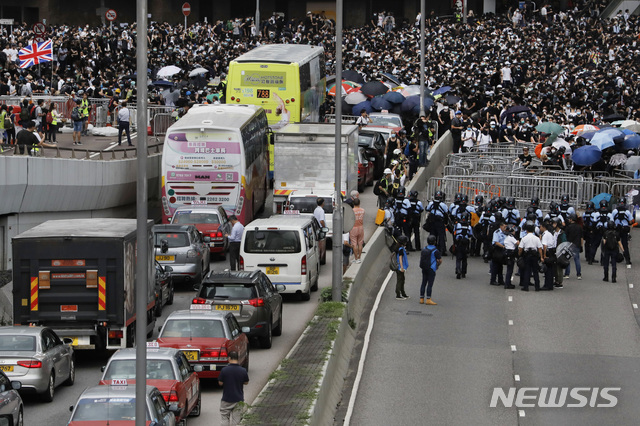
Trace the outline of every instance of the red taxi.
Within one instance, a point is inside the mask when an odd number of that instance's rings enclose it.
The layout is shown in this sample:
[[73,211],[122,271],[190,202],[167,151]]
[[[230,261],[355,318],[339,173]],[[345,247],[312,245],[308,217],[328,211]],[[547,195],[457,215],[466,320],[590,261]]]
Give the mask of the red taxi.
[[240,327],[233,313],[219,309],[216,305],[192,305],[190,310],[176,311],[169,315],[163,326],[159,328],[160,332],[157,341],[160,347],[169,347],[181,350],[194,368],[200,378],[217,378],[221,369],[228,364],[228,353],[235,350],[238,354],[240,364],[248,369],[249,361],[249,342],[246,334],[250,331],[249,327]]
[[228,219],[227,214],[222,206],[205,205],[196,205],[181,205],[175,212],[171,220],[171,224],[186,225],[193,225],[202,233],[203,237],[210,237],[211,241],[209,243],[210,253],[222,255],[223,257],[228,245],[228,238],[224,235],[231,232],[231,224]]
[[[157,342],[147,342],[147,385],[156,387],[161,393],[165,401],[176,415],[176,421],[180,422],[188,416],[199,416],[201,411],[201,394],[199,378],[183,353],[177,349],[169,348],[160,348]],[[135,376],[136,348],[118,350],[110,359],[106,366],[102,367],[103,375],[99,385],[111,385],[116,381],[124,379],[130,384],[135,384]]]

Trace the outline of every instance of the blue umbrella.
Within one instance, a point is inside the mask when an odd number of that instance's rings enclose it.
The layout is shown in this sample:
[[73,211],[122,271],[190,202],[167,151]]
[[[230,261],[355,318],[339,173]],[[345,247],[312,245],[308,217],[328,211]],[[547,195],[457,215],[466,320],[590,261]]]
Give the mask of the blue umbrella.
[[405,100],[405,96],[403,95],[399,92],[394,91],[390,91],[381,96],[383,97],[382,98],[393,104],[400,104]]
[[163,80],[157,80],[159,81],[154,81],[152,84],[156,86],[165,86],[170,87],[174,85],[174,83],[169,81]]
[[387,73],[381,73],[380,75],[384,77],[386,79],[390,81],[396,85],[396,86],[400,86],[401,84],[400,80],[395,76],[393,74]]
[[612,195],[608,193],[601,193],[597,195],[590,200],[591,201],[597,206],[598,206],[600,201],[604,199],[605,200],[608,202],[611,200]]
[[587,140],[591,140],[594,136],[596,133],[596,131],[588,131],[583,133],[578,137],[581,137]]
[[451,87],[449,86],[443,86],[433,91],[433,95],[435,96],[436,95],[443,94],[451,90]]
[[595,146],[591,145],[586,145],[576,149],[572,152],[571,159],[574,164],[581,166],[590,166],[594,164],[599,161],[602,155],[602,151]]
[[372,108],[371,103],[368,99],[367,101],[361,102],[356,105],[352,107],[352,114],[355,115],[360,115],[362,109],[366,109],[367,113],[371,113],[372,112]]
[[[414,95],[406,98],[402,105],[402,111],[406,113],[419,114],[420,110],[420,95]],[[429,97],[425,97],[424,102],[424,106],[425,110],[430,109],[434,104],[434,100]]]
[[626,135],[636,135],[636,133],[629,129],[625,128],[623,129],[619,129]]
[[593,137],[590,142],[591,145],[596,146],[602,151],[607,148],[615,146],[615,143],[611,135],[605,134],[598,131]]
[[634,135],[627,135],[624,140],[622,144],[623,148],[628,150],[631,149],[636,149],[640,148],[640,136],[636,134],[632,134]]
[[387,110],[391,109],[391,108],[393,104],[387,100],[380,96],[378,96],[371,99],[371,108],[377,111]]
[[618,143],[622,141],[625,135],[620,129],[616,128],[607,128],[597,131],[597,134],[602,134],[611,136],[611,137],[614,141]]

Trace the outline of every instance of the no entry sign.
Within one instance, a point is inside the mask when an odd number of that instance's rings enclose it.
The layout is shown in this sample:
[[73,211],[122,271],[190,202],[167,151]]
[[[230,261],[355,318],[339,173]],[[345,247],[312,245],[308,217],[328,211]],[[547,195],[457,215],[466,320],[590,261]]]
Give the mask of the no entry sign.
[[109,21],[113,21],[117,18],[117,14],[115,10],[111,9],[109,9],[105,14],[105,18]]
[[46,33],[46,29],[45,25],[41,22],[40,22],[33,24],[33,33],[34,31],[35,35],[40,36],[44,35]]
[[190,15],[191,9],[190,4],[187,2],[185,2],[182,6],[182,12],[185,17],[186,17]]

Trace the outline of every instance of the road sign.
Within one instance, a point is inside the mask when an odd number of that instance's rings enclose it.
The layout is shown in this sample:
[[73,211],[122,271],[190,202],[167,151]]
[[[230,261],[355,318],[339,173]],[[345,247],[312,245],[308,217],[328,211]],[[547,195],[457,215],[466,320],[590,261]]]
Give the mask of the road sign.
[[117,14],[115,10],[111,9],[110,9],[105,12],[105,18],[109,21],[113,21],[117,18]]
[[13,25],[14,23],[14,19],[12,18],[10,19],[0,19],[0,25]]
[[182,6],[182,12],[185,17],[186,17],[190,15],[191,9],[190,4],[187,2],[185,2]]
[[35,35],[40,36],[44,35],[46,32],[46,27],[42,22],[38,22],[33,25],[33,33],[34,31]]

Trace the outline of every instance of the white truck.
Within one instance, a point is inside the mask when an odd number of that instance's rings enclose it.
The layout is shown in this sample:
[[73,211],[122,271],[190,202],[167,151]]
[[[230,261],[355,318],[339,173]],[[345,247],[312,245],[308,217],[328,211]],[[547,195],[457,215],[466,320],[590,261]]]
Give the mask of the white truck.
[[[336,131],[335,124],[311,123],[302,123],[288,125],[274,133],[274,174],[273,213],[282,213],[289,195],[295,192],[302,194],[325,194],[334,193],[336,189],[335,176],[335,137]],[[338,186],[343,196],[347,195],[357,188],[357,156],[358,126],[352,125],[341,125],[341,181]]]

